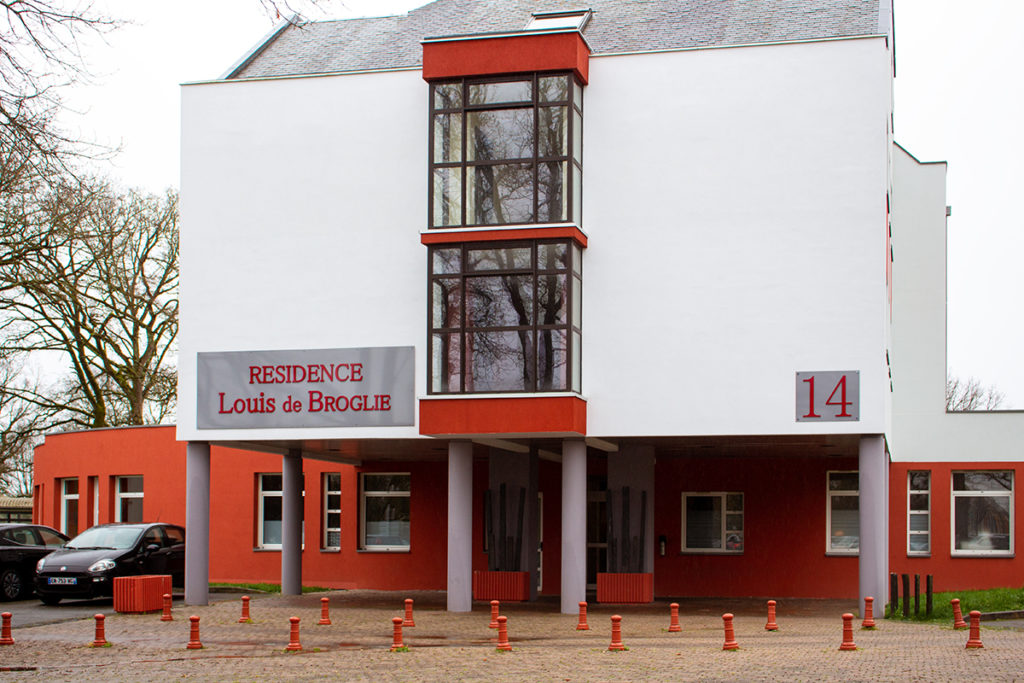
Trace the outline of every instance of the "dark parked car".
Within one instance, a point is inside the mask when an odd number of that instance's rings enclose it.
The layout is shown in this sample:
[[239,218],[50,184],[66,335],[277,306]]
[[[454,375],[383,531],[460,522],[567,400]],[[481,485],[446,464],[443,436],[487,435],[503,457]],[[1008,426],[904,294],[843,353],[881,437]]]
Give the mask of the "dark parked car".
[[25,597],[31,592],[36,563],[42,558],[67,542],[68,537],[49,527],[40,525],[9,523],[2,523],[0,527],[0,600],[14,600]]
[[149,574],[170,574],[175,586],[184,586],[185,546],[185,531],[181,526],[162,524],[106,524],[93,527],[81,533],[58,550],[39,561],[36,567],[35,586],[37,594],[44,603],[52,605],[65,598],[80,599],[113,596],[113,581],[115,577]]

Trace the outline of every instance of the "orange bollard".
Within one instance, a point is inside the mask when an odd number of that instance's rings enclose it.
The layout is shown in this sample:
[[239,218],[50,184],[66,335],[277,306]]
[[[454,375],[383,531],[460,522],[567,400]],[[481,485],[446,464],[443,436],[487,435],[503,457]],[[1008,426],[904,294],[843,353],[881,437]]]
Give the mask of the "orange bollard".
[[679,622],[679,603],[670,603],[670,624],[668,628],[668,632],[681,632],[681,626]]
[[189,617],[190,623],[190,639],[185,649],[201,649],[204,647],[200,640],[199,627],[200,617],[194,615]]
[[405,627],[415,627],[415,623],[413,619],[413,599],[405,599],[404,603],[405,607],[405,617],[402,624]]
[[300,651],[303,649],[300,642],[299,635],[299,626],[300,618],[294,616],[289,618],[290,626],[290,638],[289,643],[285,649],[293,652]]
[[967,628],[968,624],[964,621],[961,610],[960,603],[960,599],[955,598],[950,601],[953,609],[954,622],[953,627],[955,629],[960,629]]
[[402,631],[402,627],[403,619],[400,617],[395,617],[392,619],[393,627],[393,643],[390,649],[392,652],[407,649],[403,642]]
[[489,624],[489,628],[493,629],[497,629],[499,626],[498,620],[500,603],[498,600],[493,600],[490,602],[491,610],[491,620]]
[[12,638],[11,625],[12,614],[9,612],[3,612],[0,616],[2,620],[2,625],[0,625],[0,645],[11,645],[16,641]]
[[502,651],[511,651],[512,649],[508,638],[507,623],[507,616],[499,616],[497,619],[499,625],[498,630],[498,643],[495,650]]
[[579,610],[578,622],[575,630],[589,630],[589,626],[587,622],[587,602],[578,602]]
[[723,619],[725,640],[722,650],[739,650],[739,645],[735,638],[735,633],[733,623],[734,614],[727,613],[723,615]]
[[108,644],[105,638],[105,625],[104,627],[105,617],[103,614],[94,614],[95,624],[95,633],[94,640],[91,644],[91,647],[106,647]]
[[331,621],[329,615],[329,599],[326,597],[321,597],[321,617],[319,621],[318,620],[318,625],[331,625]]
[[241,599],[242,602],[241,613],[238,623],[252,623],[252,620],[250,616],[250,597],[244,594]]
[[843,621],[843,639],[839,649],[841,651],[852,651],[857,649],[853,639],[853,628],[852,624],[853,620],[853,615],[850,613],[846,613],[842,615]]
[[865,598],[865,602],[864,617],[860,628],[870,630],[876,628],[876,623],[873,617],[873,604],[874,598],[869,596]]
[[622,642],[621,631],[621,621],[622,617],[619,615],[613,615],[611,618],[612,627],[611,628],[611,641],[608,650],[611,651],[622,651],[626,649]]
[[777,631],[779,627],[776,621],[776,600],[769,600],[767,603],[767,622],[764,628],[769,631]]
[[172,605],[172,596],[169,594],[163,594],[163,611],[160,621],[173,621],[172,611],[171,613]]
[[977,648],[984,648],[983,644],[980,638],[980,619],[981,613],[977,610],[972,610],[969,615],[970,617],[970,627],[969,638],[966,644],[966,648],[970,649]]

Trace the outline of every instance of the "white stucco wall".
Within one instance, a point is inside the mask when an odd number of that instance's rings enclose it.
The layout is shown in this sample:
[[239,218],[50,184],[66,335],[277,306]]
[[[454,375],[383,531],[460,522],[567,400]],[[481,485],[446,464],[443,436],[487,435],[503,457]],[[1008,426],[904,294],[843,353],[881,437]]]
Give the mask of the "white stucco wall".
[[[701,434],[881,433],[886,430],[885,204],[890,96],[889,55],[884,38],[593,58],[584,114],[584,229],[591,243],[584,256],[583,393],[588,401],[588,433],[594,436]],[[426,248],[418,241],[427,217],[427,87],[416,70],[405,72],[190,85],[183,88],[182,199],[182,288],[178,434],[180,439],[309,438],[303,430],[195,430],[195,353],[206,351],[415,345],[417,395],[426,394]],[[860,370],[860,422],[809,424],[794,420],[795,371]],[[417,427],[318,431],[316,438],[409,437]]]
[[1024,460],[1024,411],[949,413],[945,412],[946,346],[946,163],[921,163],[897,145],[894,152],[892,211],[894,253],[893,354],[894,373],[893,428],[890,449],[894,461],[931,462],[1007,462]]

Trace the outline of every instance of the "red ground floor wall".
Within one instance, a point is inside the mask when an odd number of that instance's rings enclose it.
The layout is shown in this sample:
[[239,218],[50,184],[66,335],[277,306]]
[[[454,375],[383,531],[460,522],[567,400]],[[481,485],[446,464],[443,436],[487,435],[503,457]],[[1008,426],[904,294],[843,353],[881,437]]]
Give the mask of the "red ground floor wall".
[[[658,457],[654,501],[655,596],[856,597],[858,588],[858,558],[826,554],[827,472],[857,469],[856,458],[793,455],[789,457],[710,455],[703,457]],[[341,588],[444,589],[446,580],[447,470],[445,462],[380,462],[356,467],[305,458],[303,584]],[[34,520],[60,528],[60,480],[76,476],[80,483],[80,529],[114,520],[116,476],[141,475],[144,481],[144,520],[185,523],[185,444],[174,441],[174,427],[140,427],[51,435],[36,449]],[[893,463],[890,468],[890,572],[935,575],[935,590],[1020,586],[1024,578],[1024,561],[1013,558],[953,558],[950,552],[950,482],[954,469],[1011,469],[1018,480],[1024,465],[999,463]],[[281,473],[282,457],[215,446],[211,448],[211,580],[229,582],[280,581],[280,551],[257,548],[259,473]],[[375,552],[359,549],[359,473],[389,471],[410,473],[410,546],[407,551]],[[741,555],[682,554],[682,495],[687,492],[739,492],[744,494],[744,549]],[[540,461],[538,487],[543,503],[541,594],[556,595],[560,592],[561,467],[557,462]],[[906,552],[907,469],[932,471],[931,557],[909,558]],[[488,483],[487,451],[481,448],[474,462],[473,570],[488,568],[483,543],[483,493]],[[323,481],[328,472],[341,475],[341,550],[324,550]],[[599,482],[605,473],[603,456],[593,452],[588,463],[588,477]],[[1014,505],[1014,534],[1024,521],[1018,505]],[[665,537],[665,554],[660,553],[659,537]],[[94,498],[93,477],[98,484],[98,498]]]

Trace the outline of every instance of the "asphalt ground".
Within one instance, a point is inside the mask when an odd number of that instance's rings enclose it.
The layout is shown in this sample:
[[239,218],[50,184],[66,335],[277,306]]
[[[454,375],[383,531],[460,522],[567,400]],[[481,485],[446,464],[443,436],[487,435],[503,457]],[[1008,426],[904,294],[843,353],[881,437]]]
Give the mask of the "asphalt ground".
[[[511,652],[497,652],[488,603],[476,603],[471,614],[444,611],[444,592],[339,591],[296,596],[253,596],[250,611],[253,623],[239,623],[241,603],[238,596],[201,607],[174,606],[174,621],[160,621],[160,613],[141,615],[106,613],[105,632],[109,647],[90,647],[96,633],[92,618],[31,626],[21,625],[15,602],[3,607],[14,613],[13,645],[0,646],[0,681],[45,680],[69,681],[262,680],[428,681],[443,680],[474,681],[538,680],[543,681],[772,681],[1024,681],[1024,633],[984,621],[980,633],[985,648],[965,649],[969,634],[946,625],[904,623],[877,618],[876,630],[861,630],[854,621],[855,652],[838,650],[843,638],[842,613],[855,611],[853,601],[777,600],[778,631],[767,632],[764,600],[680,600],[681,633],[669,632],[669,601],[637,606],[589,605],[587,631],[576,630],[577,616],[559,614],[557,601],[501,605],[501,614],[507,617]],[[414,626],[402,629],[407,652],[391,652],[394,616],[404,616],[405,597],[414,599]],[[723,612],[733,612],[738,651],[724,651]],[[621,615],[622,641],[627,651],[610,652],[612,614]],[[199,616],[201,649],[186,650],[190,637],[189,615]],[[299,617],[301,652],[288,652],[291,616]],[[329,597],[331,625],[319,625],[322,597]]]

